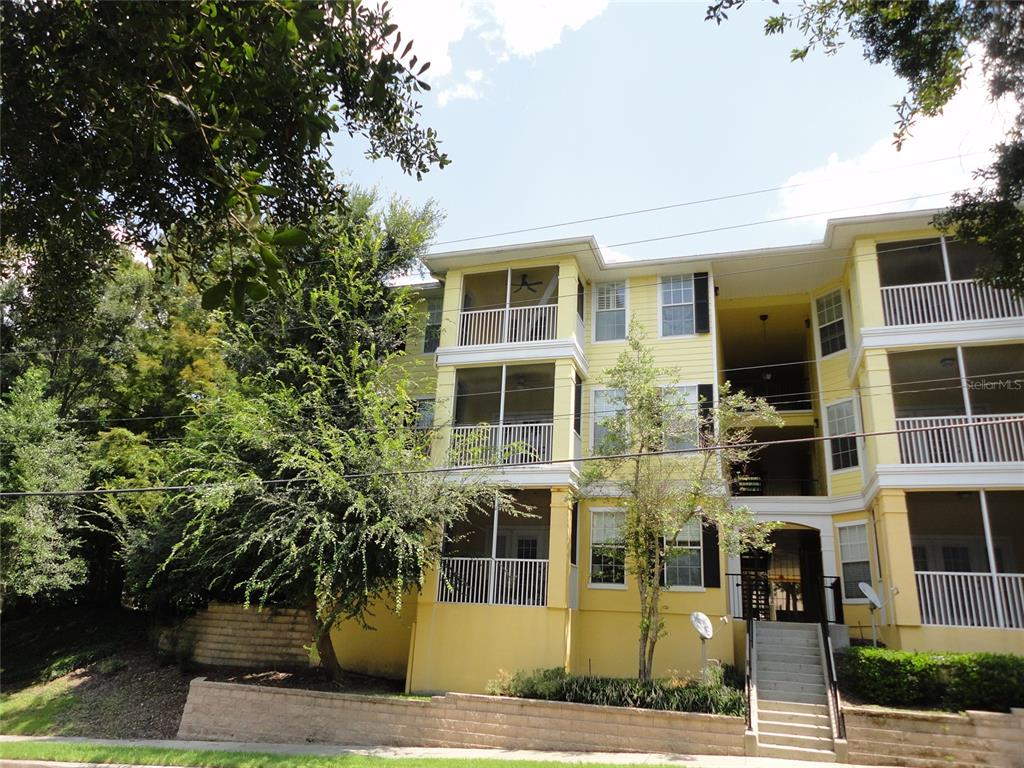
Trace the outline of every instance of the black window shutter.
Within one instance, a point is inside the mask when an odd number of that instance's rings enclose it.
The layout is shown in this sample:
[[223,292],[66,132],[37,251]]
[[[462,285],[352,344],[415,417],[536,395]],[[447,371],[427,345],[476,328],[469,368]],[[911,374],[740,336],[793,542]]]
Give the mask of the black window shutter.
[[698,392],[699,416],[700,429],[702,434],[713,434],[714,430],[711,412],[714,405],[714,388],[712,384],[699,384],[697,388]]
[[721,576],[719,566],[720,559],[719,554],[719,538],[717,526],[711,523],[705,522],[702,527],[703,573],[703,584],[705,588],[721,588]]
[[708,273],[694,273],[694,297],[695,333],[710,333],[709,303],[709,278]]

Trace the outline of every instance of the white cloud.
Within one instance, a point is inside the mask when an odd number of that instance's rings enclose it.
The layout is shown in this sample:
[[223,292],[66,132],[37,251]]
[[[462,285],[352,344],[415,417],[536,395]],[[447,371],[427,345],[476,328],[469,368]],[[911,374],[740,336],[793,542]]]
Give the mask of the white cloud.
[[459,99],[476,100],[481,97],[480,91],[470,83],[459,83],[439,92],[437,98],[439,106],[443,107],[447,105],[450,101]]
[[[430,61],[431,67],[426,74],[431,83],[441,84],[455,69],[450,49],[470,33],[487,42],[487,51],[499,62],[514,58],[527,58],[554,47],[561,42],[563,31],[575,31],[604,12],[609,0],[430,0],[391,0],[392,19],[399,27],[403,41],[414,40],[413,52],[420,61]],[[465,83],[440,90],[437,102],[442,106],[455,98],[480,98],[480,92]],[[468,84],[483,82],[484,78],[483,68],[465,70]]]
[[890,135],[882,137],[860,155],[844,158],[834,151],[821,166],[792,175],[783,185],[802,185],[780,193],[779,216],[818,214],[800,220],[798,226],[812,225],[818,229],[830,218],[894,210],[917,210],[938,207],[948,202],[952,191],[977,186],[971,171],[988,165],[992,161],[991,147],[1005,137],[1017,108],[1009,99],[996,104],[988,101],[988,91],[979,62],[969,74],[963,89],[937,117],[920,119],[898,153]]

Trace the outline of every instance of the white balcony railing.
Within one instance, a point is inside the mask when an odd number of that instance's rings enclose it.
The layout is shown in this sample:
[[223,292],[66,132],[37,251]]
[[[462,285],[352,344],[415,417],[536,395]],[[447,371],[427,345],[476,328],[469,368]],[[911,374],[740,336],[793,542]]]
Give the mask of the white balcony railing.
[[1022,418],[1024,414],[1002,414],[998,415],[976,416],[959,415],[905,418],[896,418],[902,464],[934,464],[988,462],[1024,462],[1024,421],[1005,422],[1009,419]]
[[449,457],[452,466],[470,466],[478,464],[499,464],[544,463],[551,461],[553,428],[553,422],[510,424],[487,424],[453,427]]
[[557,304],[552,304],[480,310],[464,310],[460,313],[459,324],[459,346],[527,342],[549,340],[556,338],[557,324]]
[[548,571],[548,560],[528,559],[446,557],[441,559],[437,602],[529,606],[546,606]]
[[1024,574],[996,574],[961,572],[918,572],[916,578],[922,621],[926,625],[1008,628],[1024,629]]
[[928,283],[881,287],[885,324],[889,326],[951,322],[974,320],[1024,317],[1024,301],[1007,290],[993,288],[970,279],[947,282]]

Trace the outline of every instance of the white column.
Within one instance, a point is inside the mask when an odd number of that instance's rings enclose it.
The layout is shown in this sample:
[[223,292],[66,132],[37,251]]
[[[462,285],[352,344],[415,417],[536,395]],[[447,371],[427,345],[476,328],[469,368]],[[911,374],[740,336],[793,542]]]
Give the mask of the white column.
[[985,490],[979,491],[987,555],[989,561],[993,592],[998,624],[1000,628],[1007,626],[1004,615],[1003,596],[998,576],[997,566],[992,539],[987,502],[987,494]]

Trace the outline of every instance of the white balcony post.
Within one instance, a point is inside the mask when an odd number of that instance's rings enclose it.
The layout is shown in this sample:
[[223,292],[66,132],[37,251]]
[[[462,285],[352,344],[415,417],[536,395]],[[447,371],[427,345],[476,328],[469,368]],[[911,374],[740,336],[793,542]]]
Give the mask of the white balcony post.
[[987,495],[985,489],[979,492],[987,555],[993,582],[995,609],[998,627],[1006,627],[1003,605],[1003,599],[993,544],[987,501]]
[[511,267],[507,271],[506,298],[506,303],[503,311],[502,334],[502,343],[508,343],[509,339],[509,319],[511,303]]

